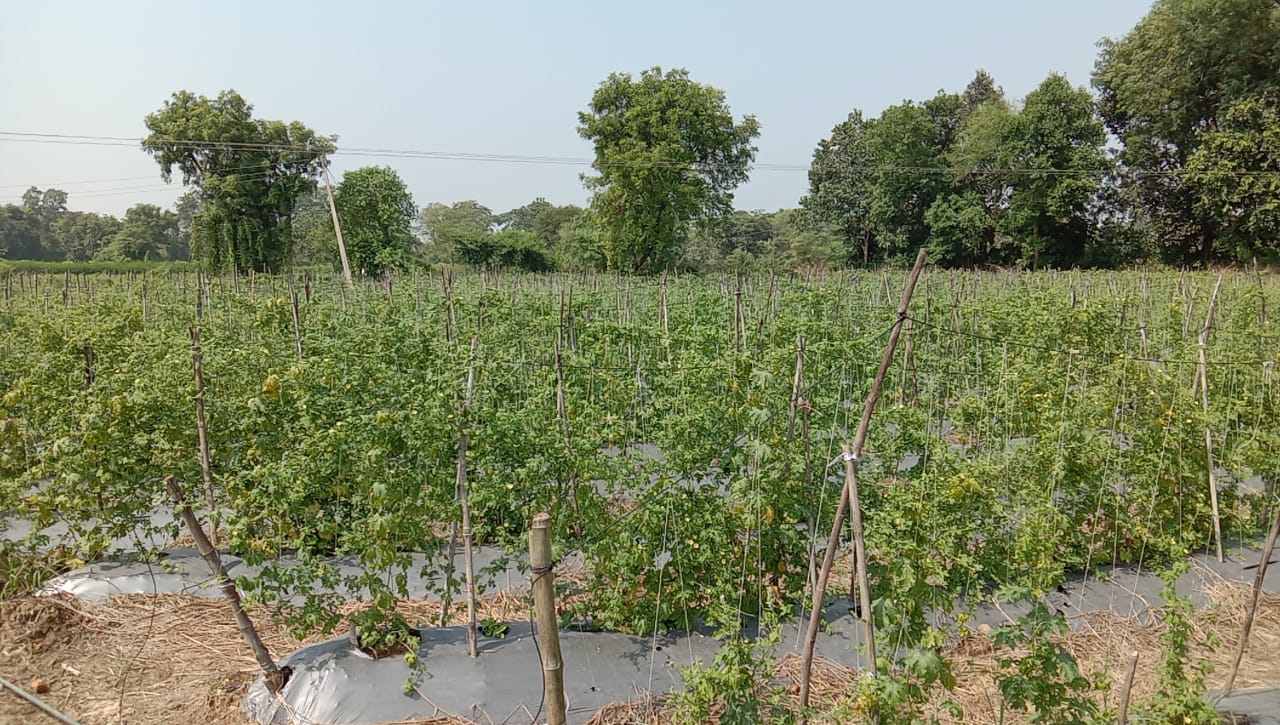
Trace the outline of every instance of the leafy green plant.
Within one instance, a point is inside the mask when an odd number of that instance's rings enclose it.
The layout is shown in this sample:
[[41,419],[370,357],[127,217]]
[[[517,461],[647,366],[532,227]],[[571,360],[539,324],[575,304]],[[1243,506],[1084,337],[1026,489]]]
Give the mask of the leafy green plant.
[[[1196,642],[1192,616],[1194,609],[1190,599],[1179,595],[1176,588],[1178,578],[1190,570],[1187,562],[1179,562],[1161,573],[1164,584],[1161,593],[1163,603],[1158,612],[1162,629],[1160,640],[1163,652],[1157,671],[1157,690],[1139,709],[1142,714],[1160,722],[1173,722],[1191,725],[1205,725],[1218,722],[1219,717],[1214,707],[1207,702],[1205,677],[1213,671],[1213,664],[1202,658],[1193,663],[1189,661],[1191,648]],[[1200,643],[1210,647],[1217,645],[1216,639],[1209,639]]]
[[1007,587],[997,594],[998,598],[1030,603],[1030,610],[1015,623],[1000,627],[994,633],[995,646],[1003,653],[998,657],[998,684],[1004,703],[1015,709],[1030,712],[1034,723],[1077,723],[1096,718],[1099,713],[1097,705],[1088,697],[1096,686],[1080,672],[1076,658],[1056,640],[1069,632],[1064,618],[1028,589]]
[[754,641],[722,630],[724,642],[710,665],[695,664],[681,669],[684,688],[673,697],[674,721],[683,725],[693,725],[708,722],[713,718],[726,725],[757,725],[761,723],[785,725],[796,721],[795,714],[784,705],[784,689],[770,682],[775,661],[769,651],[781,641],[776,626],[766,636]]

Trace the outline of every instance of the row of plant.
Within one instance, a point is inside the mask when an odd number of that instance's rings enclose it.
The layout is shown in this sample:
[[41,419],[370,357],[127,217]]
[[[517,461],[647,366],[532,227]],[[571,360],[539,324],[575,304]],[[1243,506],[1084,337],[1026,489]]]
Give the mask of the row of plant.
[[[313,630],[334,626],[338,599],[354,591],[370,601],[361,625],[383,624],[408,588],[412,552],[427,552],[443,589],[450,525],[460,520],[456,473],[461,422],[468,421],[468,492],[478,539],[519,549],[533,512],[552,512],[558,551],[582,550],[591,582],[570,617],[636,633],[709,621],[734,629],[748,616],[788,617],[804,607],[812,549],[831,525],[843,475],[835,459],[854,428],[895,314],[900,279],[880,271],[791,277],[629,279],[604,276],[409,276],[347,287],[335,278],[213,277],[184,272],[88,276],[11,273],[0,283],[0,509],[43,526],[62,520],[71,530],[63,558],[89,561],[119,536],[147,540],[150,510],[167,504],[160,480],[172,473],[193,493],[203,490],[195,421],[192,329],[199,330],[212,476],[213,515],[231,551],[262,568],[239,582],[257,601],[278,606],[301,594],[306,606],[279,608],[296,626]],[[1218,473],[1221,528],[1229,546],[1256,531],[1257,496],[1237,483],[1257,479],[1273,492],[1280,474],[1280,399],[1275,393],[1277,289],[1271,277],[1231,272],[1222,282],[1204,352],[1208,397],[1193,390],[1214,278],[1204,273],[928,273],[917,290],[860,471],[879,651],[890,661],[931,662],[945,638],[926,612],[953,612],[961,622],[976,592],[1009,585],[1035,594],[1057,585],[1069,571],[1116,563],[1172,561],[1213,543],[1208,456]],[[340,581],[334,557],[361,562],[366,573]],[[468,373],[477,381],[471,406],[462,406]],[[37,533],[17,548],[47,546]]]

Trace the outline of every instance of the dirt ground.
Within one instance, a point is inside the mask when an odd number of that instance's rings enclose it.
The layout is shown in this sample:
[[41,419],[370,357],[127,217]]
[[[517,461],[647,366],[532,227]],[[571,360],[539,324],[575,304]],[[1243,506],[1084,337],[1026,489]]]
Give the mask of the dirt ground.
[[[95,605],[69,596],[27,597],[4,603],[0,610],[0,674],[32,692],[40,679],[49,689],[39,697],[84,725],[142,725],[178,723],[221,725],[247,725],[239,703],[256,668],[222,599],[167,595],[129,595]],[[1087,674],[1102,673],[1113,684],[1106,704],[1114,707],[1131,651],[1140,653],[1133,700],[1138,703],[1153,689],[1160,652],[1159,630],[1152,622],[1097,612],[1086,616],[1082,629],[1064,640]],[[965,722],[996,722],[999,698],[992,673],[995,658],[989,641],[982,635],[956,642],[949,653],[960,685],[949,696],[965,709]],[[1247,598],[1247,588],[1219,582],[1209,590],[1214,606],[1197,614],[1198,635],[1213,633],[1222,638],[1215,650],[1196,652],[1217,666],[1208,684],[1219,684],[1235,648]],[[1264,595],[1236,688],[1280,684],[1280,595]],[[593,725],[670,722],[670,712],[659,702],[602,710]],[[846,695],[857,679],[857,672],[829,663],[815,667],[814,695],[825,702]],[[54,722],[9,692],[0,692],[0,723]],[[258,622],[263,638],[278,657],[305,644],[266,620]],[[508,617],[521,606],[500,595],[483,601],[481,616]],[[777,664],[778,681],[795,692],[797,660],[790,655]],[[414,620],[438,615],[438,604],[418,602],[403,605]],[[464,722],[436,718],[430,725]]]

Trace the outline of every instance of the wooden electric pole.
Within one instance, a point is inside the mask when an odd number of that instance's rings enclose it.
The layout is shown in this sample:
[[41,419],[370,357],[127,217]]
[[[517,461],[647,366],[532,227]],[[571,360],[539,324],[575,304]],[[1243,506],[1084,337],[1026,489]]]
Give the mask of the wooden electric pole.
[[334,200],[331,177],[329,171],[327,158],[323,162],[323,167],[327,197],[330,209],[343,271],[344,280],[348,286],[352,285],[352,273],[346,251],[338,214]]

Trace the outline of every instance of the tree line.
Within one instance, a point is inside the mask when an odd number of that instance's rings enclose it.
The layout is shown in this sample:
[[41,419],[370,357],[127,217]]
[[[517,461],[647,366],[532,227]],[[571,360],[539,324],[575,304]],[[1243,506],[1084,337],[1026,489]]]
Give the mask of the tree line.
[[[368,275],[416,264],[448,263],[538,270],[596,268],[647,274],[668,269],[738,269],[894,263],[925,247],[933,263],[946,266],[1107,267],[1139,262],[1197,265],[1251,261],[1280,262],[1280,9],[1273,0],[1160,0],[1126,36],[1101,42],[1090,90],[1052,73],[1022,100],[1009,100],[991,75],[980,69],[965,89],[892,105],[875,117],[855,109],[817,144],[800,206],[770,213],[734,210],[734,190],[749,178],[761,125],[753,116],[734,117],[721,90],[693,81],[684,69],[611,74],[578,115],[578,133],[593,144],[595,173],[583,179],[592,196],[588,207],[558,206],[541,198],[499,214],[473,200],[418,208],[401,178],[391,167],[367,167],[347,172],[332,194],[352,266]],[[190,190],[172,211],[140,203],[122,218],[67,211],[65,192],[31,188],[20,205],[0,207],[0,257],[53,259],[197,259],[219,268],[278,270],[289,265],[335,263],[337,247],[327,195],[317,186],[337,143],[300,123],[256,119],[248,102],[232,90],[211,98],[180,91],[149,117],[142,148],[155,159],[166,182],[178,176]]]
[[0,258],[51,261],[111,261],[128,260],[179,261],[189,259],[190,229],[193,211],[191,196],[183,196],[171,211],[153,204],[139,203],[128,209],[122,219],[111,215],[68,210],[68,193],[52,188],[42,190],[33,186],[24,191],[21,204],[0,205]]

